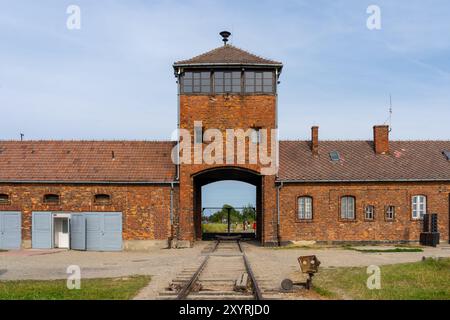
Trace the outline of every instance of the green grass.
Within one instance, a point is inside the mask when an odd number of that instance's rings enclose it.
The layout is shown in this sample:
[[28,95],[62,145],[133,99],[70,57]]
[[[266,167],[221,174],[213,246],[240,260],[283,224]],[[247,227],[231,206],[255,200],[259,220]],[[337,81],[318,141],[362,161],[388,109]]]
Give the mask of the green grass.
[[390,253],[413,252],[423,252],[423,249],[415,247],[399,247],[387,249],[381,249],[383,248],[377,249],[364,249],[356,248],[349,246],[344,246],[344,249],[356,251],[364,253]]
[[282,250],[299,249],[320,249],[320,247],[315,247],[304,245],[299,245],[289,244],[289,245],[274,247],[273,247],[270,249],[277,250]]
[[[206,224],[202,224],[202,229],[203,233],[224,233],[228,232],[228,224],[220,223],[204,223]],[[253,232],[253,230],[251,229],[244,231],[243,228],[242,223],[238,223],[237,225],[233,224],[232,223],[230,231],[233,232]]]
[[142,288],[148,284],[150,280],[150,276],[132,276],[128,277],[93,279],[81,279],[81,289],[69,290],[66,285],[66,280],[51,280],[39,281],[31,280],[9,281],[0,281],[0,300],[127,300],[133,298],[138,292]]
[[450,300],[450,258],[436,260],[430,259],[415,263],[410,263],[381,266],[381,290],[369,290],[366,285],[367,280],[370,275],[366,274],[366,267],[340,268],[335,268],[321,269],[318,274],[314,277],[313,284],[315,291],[324,297],[336,299],[393,300]]
[[228,231],[228,226],[227,224],[217,223],[209,223],[207,224],[202,224],[202,229],[203,233],[223,233]]

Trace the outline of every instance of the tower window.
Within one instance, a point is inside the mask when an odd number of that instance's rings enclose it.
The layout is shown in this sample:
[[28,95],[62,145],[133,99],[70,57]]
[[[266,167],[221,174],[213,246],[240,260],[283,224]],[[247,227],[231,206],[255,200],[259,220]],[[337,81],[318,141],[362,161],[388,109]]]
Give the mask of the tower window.
[[195,144],[202,144],[203,142],[203,128],[200,126],[195,126],[194,129],[194,138]]
[[257,144],[261,143],[261,128],[252,128],[251,137],[251,139],[252,143]]
[[274,93],[274,85],[273,72],[267,71],[245,71],[245,93]]
[[241,71],[216,71],[214,74],[214,87],[215,93],[241,93]]
[[211,93],[211,77],[210,72],[202,71],[197,71],[195,72],[185,72],[182,78],[182,93]]

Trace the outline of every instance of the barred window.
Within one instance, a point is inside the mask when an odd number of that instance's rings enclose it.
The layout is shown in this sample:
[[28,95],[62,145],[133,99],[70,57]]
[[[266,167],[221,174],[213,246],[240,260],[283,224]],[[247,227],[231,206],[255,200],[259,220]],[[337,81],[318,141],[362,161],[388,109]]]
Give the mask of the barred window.
[[215,71],[214,74],[214,89],[215,93],[241,93],[241,71]]
[[312,198],[308,196],[298,197],[298,218],[302,220],[310,220],[312,219],[313,209],[312,202]]
[[60,200],[60,196],[56,194],[46,194],[43,199],[44,203],[52,204],[56,204],[59,203]]
[[394,220],[395,218],[395,206],[387,206],[386,209],[386,220]]
[[269,71],[245,71],[245,93],[274,93],[274,79],[273,72]]
[[341,198],[341,219],[350,220],[354,220],[355,218],[355,198],[351,196],[346,196]]
[[111,201],[111,196],[108,194],[95,194],[94,198],[94,202],[97,204],[109,204]]
[[9,195],[7,194],[0,194],[0,204],[5,204],[9,203]]
[[426,196],[422,195],[417,195],[412,197],[412,218],[415,219],[422,219],[423,217],[426,213],[427,209],[427,200]]
[[209,71],[196,71],[194,72],[185,72],[182,78],[182,93],[211,93],[211,75]]
[[365,208],[365,219],[368,220],[374,220],[375,211],[375,207],[372,205],[367,205]]

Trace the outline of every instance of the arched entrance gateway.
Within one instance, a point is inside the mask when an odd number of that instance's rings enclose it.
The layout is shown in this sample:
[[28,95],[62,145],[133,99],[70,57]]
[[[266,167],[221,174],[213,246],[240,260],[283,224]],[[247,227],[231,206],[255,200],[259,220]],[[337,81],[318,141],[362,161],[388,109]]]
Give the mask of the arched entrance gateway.
[[[262,177],[259,173],[252,170],[236,167],[222,167],[203,170],[193,175],[193,198],[195,239],[200,240],[206,240],[214,238],[217,235],[237,235],[243,238],[253,238],[261,241],[262,237],[263,216],[262,193]],[[253,185],[256,189],[254,203],[256,207],[205,207],[202,203],[202,187],[220,181],[230,181],[228,180],[243,182]],[[227,199],[223,199],[223,204],[226,204]],[[233,216],[230,218],[230,211]],[[216,218],[213,222],[212,217]]]

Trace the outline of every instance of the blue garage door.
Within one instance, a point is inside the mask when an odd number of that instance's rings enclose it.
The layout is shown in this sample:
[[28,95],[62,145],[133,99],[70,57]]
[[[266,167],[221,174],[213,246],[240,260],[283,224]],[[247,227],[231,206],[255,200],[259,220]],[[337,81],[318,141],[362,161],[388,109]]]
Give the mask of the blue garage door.
[[87,250],[98,251],[118,251],[122,250],[122,213],[118,212],[93,212],[85,214],[86,220],[86,246]]
[[70,222],[70,245],[71,249],[80,250],[86,250],[86,218],[84,214],[72,214]]
[[0,249],[8,249],[6,250],[15,249],[20,249],[21,245],[21,212],[11,211],[4,211],[0,213]]
[[49,249],[53,247],[53,235],[52,237],[53,229],[53,216],[52,212],[32,212],[32,248],[41,249]]

